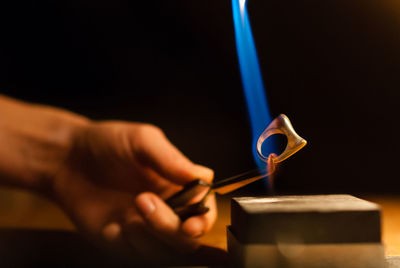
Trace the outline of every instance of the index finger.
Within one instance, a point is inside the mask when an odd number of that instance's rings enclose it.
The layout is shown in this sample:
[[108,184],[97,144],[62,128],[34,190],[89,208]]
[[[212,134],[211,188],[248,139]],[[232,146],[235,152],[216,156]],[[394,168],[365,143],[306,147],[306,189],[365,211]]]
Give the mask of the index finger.
[[213,179],[214,173],[210,168],[195,164],[192,162],[170,142],[164,134],[159,128],[150,125],[146,125],[141,127],[140,133],[138,135],[134,135],[132,143],[137,156],[142,163],[149,166],[158,172],[162,176],[180,185],[185,184],[195,179],[202,179],[210,183]]

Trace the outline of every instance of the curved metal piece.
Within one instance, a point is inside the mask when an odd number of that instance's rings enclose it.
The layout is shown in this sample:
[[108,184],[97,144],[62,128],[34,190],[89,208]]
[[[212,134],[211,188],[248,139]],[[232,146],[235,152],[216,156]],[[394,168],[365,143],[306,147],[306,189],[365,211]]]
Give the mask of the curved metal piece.
[[268,156],[264,156],[261,149],[262,145],[266,139],[272,135],[277,134],[282,134],[286,136],[287,140],[287,145],[284,151],[279,155],[273,158],[274,163],[278,163],[283,161],[293,155],[307,144],[307,141],[298,135],[295,131],[288,117],[283,114],[281,114],[273,120],[270,124],[263,132],[260,136],[257,142],[257,152],[259,156],[264,162],[268,162]]

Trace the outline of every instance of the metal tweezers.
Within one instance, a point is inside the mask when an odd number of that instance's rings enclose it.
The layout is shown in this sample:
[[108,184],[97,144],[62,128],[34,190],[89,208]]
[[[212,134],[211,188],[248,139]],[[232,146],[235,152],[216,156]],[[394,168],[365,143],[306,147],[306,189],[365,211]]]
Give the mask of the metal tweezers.
[[[183,221],[191,216],[202,215],[210,210],[205,203],[211,192],[215,192],[219,194],[225,194],[231,192],[257,180],[264,178],[273,174],[275,170],[276,165],[293,155],[307,144],[306,140],[300,137],[295,131],[287,115],[281,114],[273,120],[260,136],[257,142],[257,153],[262,160],[267,163],[267,167],[263,170],[257,169],[246,172],[226,179],[220,180],[210,184],[203,180],[198,179],[184,185],[183,189],[167,199],[166,202]],[[261,146],[267,138],[275,134],[282,134],[286,136],[287,140],[287,144],[285,149],[280,155],[272,154],[266,156],[262,154]],[[203,198],[196,203],[190,204],[191,199],[204,192]]]

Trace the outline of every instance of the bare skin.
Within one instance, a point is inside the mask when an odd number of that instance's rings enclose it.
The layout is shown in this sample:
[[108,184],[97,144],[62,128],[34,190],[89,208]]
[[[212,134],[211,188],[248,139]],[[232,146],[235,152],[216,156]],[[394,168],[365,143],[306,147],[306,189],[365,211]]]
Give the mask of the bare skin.
[[177,191],[186,183],[198,178],[211,182],[213,178],[213,170],[193,163],[171,144],[159,128],[147,124],[113,121],[95,122],[83,117],[60,109],[39,105],[28,104],[0,95],[0,184],[27,189],[46,196],[58,204],[73,221],[79,230],[95,243],[110,248],[122,250],[145,259],[168,260],[177,255],[199,248],[198,237],[209,231],[217,216],[215,200],[213,196],[206,201],[211,210],[204,215],[192,217],[183,222],[179,218],[166,204],[163,200]]

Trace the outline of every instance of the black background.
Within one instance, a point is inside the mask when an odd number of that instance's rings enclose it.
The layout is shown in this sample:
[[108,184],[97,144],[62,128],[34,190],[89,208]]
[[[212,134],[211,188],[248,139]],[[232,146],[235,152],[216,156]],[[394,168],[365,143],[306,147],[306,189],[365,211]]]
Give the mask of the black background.
[[[95,119],[119,119],[154,123],[162,128],[170,140],[195,162],[209,166],[215,170],[217,179],[254,168],[251,152],[251,136],[237,62],[230,0],[124,1],[109,0],[33,1],[23,0],[0,4],[0,92],[20,99],[63,107]],[[292,1],[249,0],[248,7],[272,115],[287,114],[299,134],[308,140],[309,144],[301,151],[283,164],[276,179],[277,193],[400,192],[398,121],[400,98],[400,5],[394,1],[362,0]],[[242,190],[242,194],[264,194],[267,188],[262,181]]]

